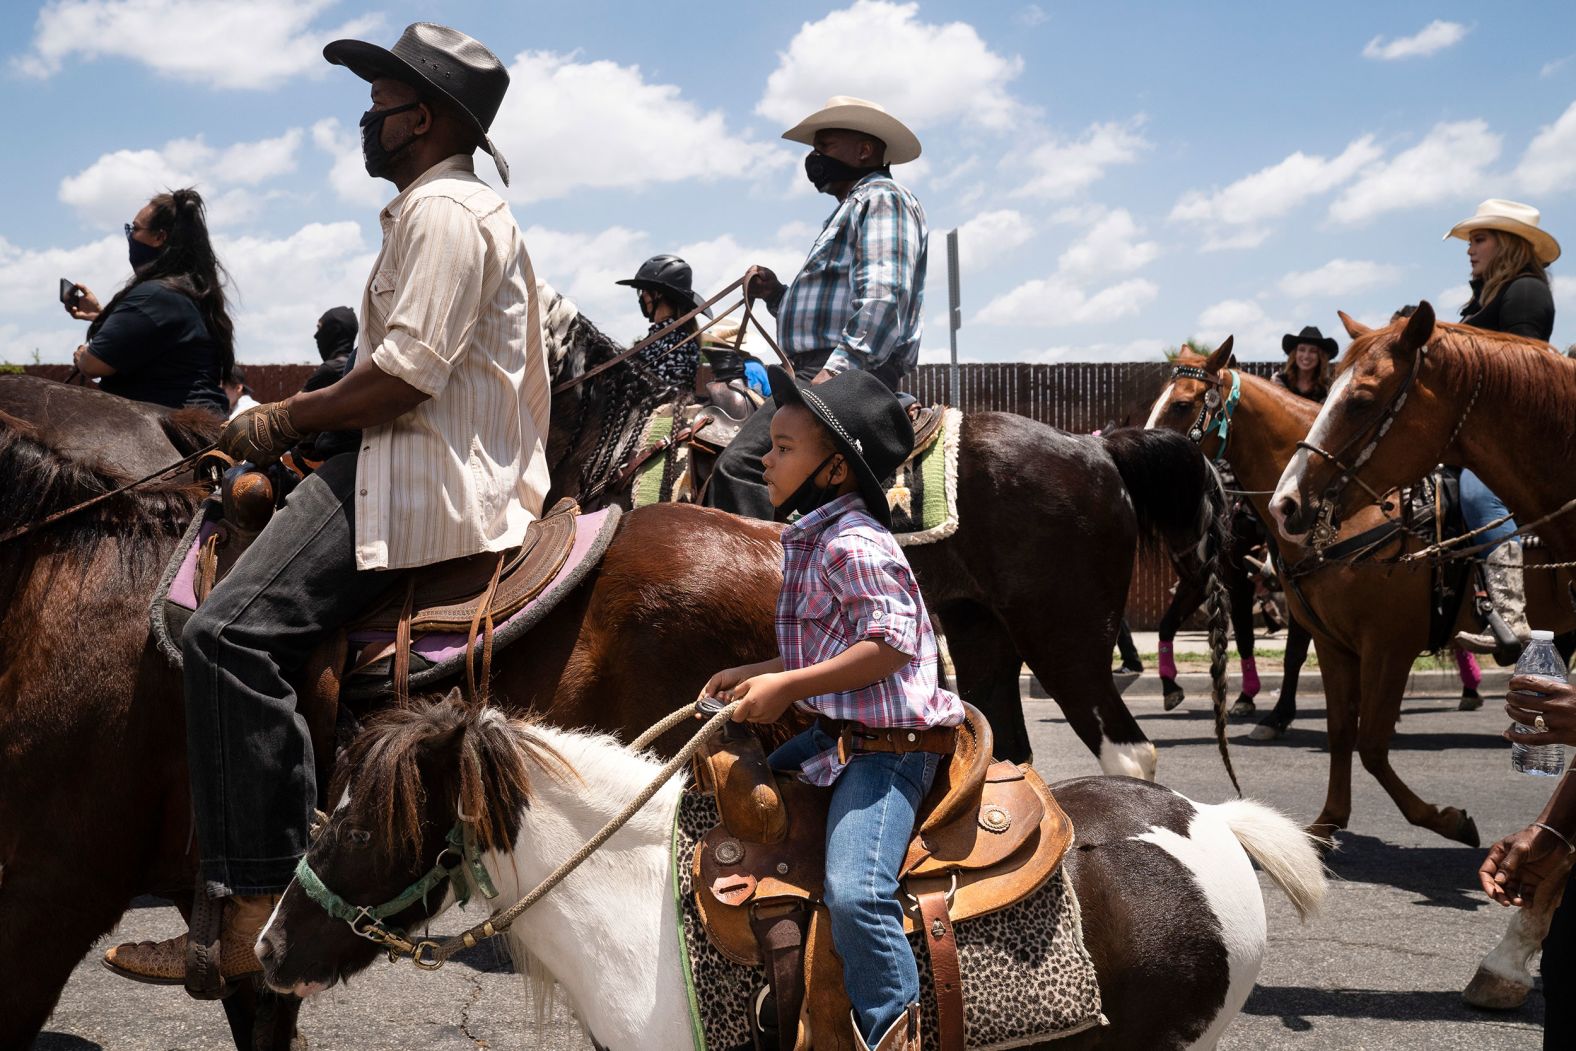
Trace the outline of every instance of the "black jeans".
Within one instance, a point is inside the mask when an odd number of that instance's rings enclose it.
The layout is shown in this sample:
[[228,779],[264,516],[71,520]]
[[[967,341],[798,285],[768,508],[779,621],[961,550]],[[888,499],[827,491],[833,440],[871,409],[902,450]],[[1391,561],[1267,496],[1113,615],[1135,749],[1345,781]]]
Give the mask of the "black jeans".
[[[774,513],[764,481],[762,459],[771,447],[770,424],[776,408],[769,403],[755,412],[745,423],[728,447],[719,455],[707,487],[704,505],[758,520],[772,521]],[[807,383],[819,372],[830,355],[829,351],[795,359],[795,377],[801,383]],[[872,372],[892,390],[896,390],[904,374],[896,368],[881,367]]]
[[202,876],[210,896],[278,892],[287,885],[306,846],[309,820],[318,798],[312,744],[289,678],[300,670],[325,632],[339,627],[385,591],[394,576],[386,572],[356,570],[354,546],[355,453],[335,455],[297,487],[282,508],[188,622],[182,636],[190,777]]
[[1547,1051],[1576,1047],[1576,1004],[1571,997],[1571,992],[1576,986],[1576,898],[1572,891],[1573,884],[1567,884],[1563,897],[1553,916],[1542,950],[1541,970],[1545,1007],[1543,1048]]

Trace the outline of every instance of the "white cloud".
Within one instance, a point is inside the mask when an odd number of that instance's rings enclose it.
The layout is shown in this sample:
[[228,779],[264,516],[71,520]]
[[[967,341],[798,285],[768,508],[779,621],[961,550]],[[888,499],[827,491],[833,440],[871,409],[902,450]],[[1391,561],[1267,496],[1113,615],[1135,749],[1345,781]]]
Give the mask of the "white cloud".
[[1129,273],[1140,269],[1155,259],[1161,252],[1157,242],[1140,240],[1144,232],[1126,209],[1117,208],[1106,213],[1095,221],[1080,238],[1065,250],[1059,259],[1059,273],[1078,281],[1099,275]]
[[729,130],[721,110],[706,111],[684,99],[677,85],[646,82],[638,66],[622,66],[610,61],[576,62],[573,55],[528,51],[518,56],[510,67],[511,87],[490,133],[502,151],[513,158],[512,184],[505,193],[511,201],[524,202],[560,197],[581,188],[636,188],[656,183],[709,181],[758,175],[783,165],[792,154],[776,146],[740,137]]
[[333,160],[329,174],[329,182],[340,201],[367,208],[380,208],[395,194],[386,180],[369,178],[365,170],[359,134],[342,126],[336,118],[326,118],[316,122],[311,129],[314,146]]
[[1517,184],[1533,194],[1546,194],[1564,191],[1576,185],[1576,103],[1572,103],[1554,123],[1542,127],[1527,148],[1513,174]]
[[1350,260],[1337,258],[1313,270],[1288,273],[1279,282],[1280,289],[1288,295],[1298,299],[1324,298],[1347,295],[1366,291],[1377,286],[1392,284],[1400,277],[1403,271],[1399,266],[1363,260]]
[[331,69],[320,54],[323,45],[334,38],[360,36],[382,27],[382,16],[357,17],[332,28],[316,26],[317,15],[333,5],[335,0],[54,0],[39,11],[31,51],[12,60],[12,68],[26,75],[43,78],[59,73],[69,59],[119,58],[141,63],[166,76],[231,89],[271,89],[301,75],[321,76]]
[[1027,28],[1033,28],[1045,23],[1049,18],[1048,14],[1038,3],[1031,3],[1020,9],[1015,16],[1015,20],[1018,24]]
[[973,319],[980,324],[1050,327],[1106,322],[1135,314],[1157,297],[1159,287],[1147,279],[1133,279],[1109,286],[1091,294],[1058,275],[1050,278],[1030,280],[988,302]]
[[1125,122],[1111,122],[1091,125],[1079,139],[1068,141],[1053,140],[1036,147],[1029,155],[1028,160],[1035,174],[1025,183],[1013,191],[1014,195],[1048,199],[1065,199],[1098,181],[1109,167],[1134,162],[1149,144],[1139,131],[1144,122],[1142,117]]
[[1561,58],[1546,62],[1540,69],[1540,78],[1546,79],[1555,75],[1561,70],[1567,66],[1576,55],[1568,55]]
[[1485,120],[1473,120],[1437,123],[1420,143],[1386,161],[1369,166],[1331,205],[1329,217],[1342,224],[1361,224],[1389,211],[1438,204],[1446,201],[1477,196],[1482,188],[1486,170],[1499,158],[1501,138],[1489,130]]
[[36,349],[46,361],[69,361],[72,350],[83,341],[86,325],[69,318],[58,303],[58,280],[65,277],[93,289],[103,302],[130,273],[125,240],[117,230],[115,234],[75,247],[25,250],[0,238],[0,317],[7,318],[9,335],[0,359],[25,362]]
[[[1000,209],[979,213],[958,226],[958,242],[961,267],[965,269],[987,269],[1013,250],[1029,242],[1035,233],[1033,223],[1018,210]],[[932,234],[930,274],[945,274],[945,238],[939,230]]]
[[215,250],[233,278],[230,306],[236,325],[236,355],[244,363],[312,361],[316,353],[312,340],[315,322],[325,309],[346,304],[360,314],[361,296],[375,256],[375,248],[367,243],[357,222],[343,221],[330,223],[308,223],[284,238],[261,236],[215,237]]
[[[894,3],[883,0],[858,0],[850,7],[802,25],[770,74],[755,112],[788,128],[819,108],[831,95],[850,95],[875,101],[914,129],[949,121],[969,121],[997,131],[1014,127],[1024,110],[1007,89],[1024,67],[1021,57],[1008,58],[991,51],[971,24],[960,22],[937,24],[918,20],[919,3]],[[850,44],[857,50],[857,60],[851,59]]]
[[[1123,342],[1099,342],[1084,344],[1058,345],[1041,349],[1024,351],[1014,355],[1014,359],[1034,363],[1093,361],[1123,362],[1128,361],[1161,361],[1167,344],[1162,340],[1154,338],[1141,338]],[[1141,417],[1135,422],[1142,423]]]
[[1414,35],[1386,41],[1382,36],[1374,36],[1364,48],[1362,53],[1365,58],[1386,61],[1428,56],[1452,46],[1464,39],[1469,29],[1460,23],[1440,20],[1434,20]]
[[1257,301],[1243,299],[1226,299],[1205,308],[1198,317],[1196,336],[1209,342],[1217,344],[1229,335],[1234,336],[1235,352],[1239,358],[1249,359],[1275,358],[1281,356],[1280,339],[1287,332],[1292,330],[1291,324],[1285,320],[1269,316]]
[[1335,189],[1383,155],[1372,136],[1365,135],[1349,143],[1339,155],[1330,158],[1296,152],[1275,164],[1259,170],[1216,191],[1192,191],[1183,195],[1172,208],[1170,220],[1196,223],[1206,228],[1205,250],[1258,247],[1271,233],[1265,223],[1285,215],[1307,200]]
[[119,150],[105,154],[81,172],[61,180],[58,199],[73,208],[84,222],[102,226],[129,220],[151,196],[164,190],[195,185],[202,191],[208,204],[210,225],[217,227],[247,219],[259,205],[255,186],[296,169],[296,156],[304,136],[301,129],[292,129],[277,137],[220,148],[208,146],[201,136],[171,141],[159,149]]

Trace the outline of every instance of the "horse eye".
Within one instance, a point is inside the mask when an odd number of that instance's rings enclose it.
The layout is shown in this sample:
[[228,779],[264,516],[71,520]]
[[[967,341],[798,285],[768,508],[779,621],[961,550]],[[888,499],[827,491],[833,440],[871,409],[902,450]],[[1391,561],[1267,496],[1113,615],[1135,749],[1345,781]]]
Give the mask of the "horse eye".
[[371,833],[366,830],[351,828],[346,830],[344,839],[348,845],[355,848],[365,847],[371,842]]
[[1182,412],[1187,410],[1190,406],[1190,401],[1182,400],[1177,400],[1172,403],[1171,408],[1171,412]]

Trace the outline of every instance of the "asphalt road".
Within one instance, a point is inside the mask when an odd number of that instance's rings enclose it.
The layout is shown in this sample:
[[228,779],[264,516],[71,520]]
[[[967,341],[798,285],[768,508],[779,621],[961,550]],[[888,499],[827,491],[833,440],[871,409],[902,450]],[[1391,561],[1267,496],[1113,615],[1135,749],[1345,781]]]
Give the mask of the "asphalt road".
[[[1255,993],[1220,1045],[1229,1051],[1379,1051],[1443,1051],[1456,1048],[1511,1050],[1540,1048],[1541,991],[1515,1013],[1487,1014],[1464,1006],[1458,995],[1482,954],[1497,941],[1508,915],[1473,888],[1481,851],[1452,844],[1406,824],[1377,784],[1357,766],[1353,823],[1329,862],[1334,876],[1324,916],[1302,927],[1280,893],[1265,881],[1270,928],[1270,953]],[[561,1010],[556,1020],[539,1026],[520,982],[499,959],[482,956],[432,975],[384,964],[306,1004],[301,1025],[316,1049],[589,1049],[590,1044]],[[1468,807],[1486,842],[1525,825],[1552,790],[1549,781],[1511,773],[1507,745],[1497,736],[1505,721],[1493,699],[1477,713],[1457,713],[1453,696],[1408,700],[1395,753],[1396,769],[1424,799]],[[144,987],[113,977],[98,966],[95,953],[78,967],[36,1051],[222,1051],[232,1047],[219,1007],[190,1000],[178,989]],[[1247,793],[1305,822],[1316,814],[1326,776],[1322,707],[1311,707],[1284,742],[1266,746],[1239,741],[1232,753]],[[1163,713],[1157,700],[1135,698],[1132,707],[1161,749],[1160,781],[1200,801],[1219,801],[1230,791],[1215,751],[1209,715],[1197,697],[1174,713]],[[1052,701],[1030,700],[1027,708],[1041,770],[1050,780],[1096,772],[1098,766],[1077,744]],[[179,918],[171,908],[141,907],[127,914],[116,940],[161,937],[178,930]]]

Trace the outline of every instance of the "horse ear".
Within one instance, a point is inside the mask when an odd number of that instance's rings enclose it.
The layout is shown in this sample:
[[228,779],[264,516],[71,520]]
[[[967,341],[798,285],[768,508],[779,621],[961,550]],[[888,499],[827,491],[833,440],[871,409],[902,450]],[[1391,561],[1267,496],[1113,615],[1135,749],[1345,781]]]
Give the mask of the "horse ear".
[[1409,355],[1426,345],[1432,337],[1435,329],[1436,319],[1434,311],[1430,303],[1425,300],[1420,303],[1413,314],[1408,320],[1407,324],[1395,346],[1396,351]]
[[1357,338],[1371,331],[1369,327],[1342,311],[1337,312],[1350,337]]
[[1225,339],[1208,357],[1203,367],[1207,371],[1213,373],[1230,366],[1233,360],[1232,354],[1234,343],[1234,335],[1228,335]]

